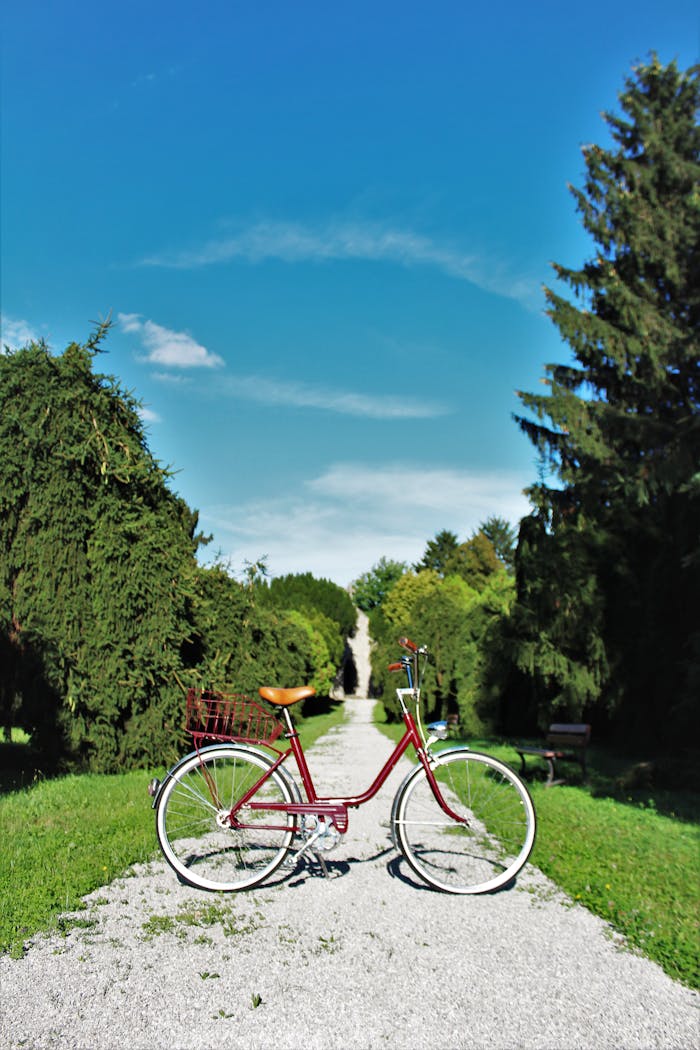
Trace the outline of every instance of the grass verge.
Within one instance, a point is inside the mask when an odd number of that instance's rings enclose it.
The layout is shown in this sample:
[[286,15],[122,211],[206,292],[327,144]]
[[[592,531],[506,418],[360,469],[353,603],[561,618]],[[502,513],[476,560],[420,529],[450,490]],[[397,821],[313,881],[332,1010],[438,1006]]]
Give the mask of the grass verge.
[[[111,776],[94,774],[73,775],[38,781],[29,787],[0,796],[0,819],[4,840],[0,858],[0,952],[21,956],[25,940],[39,931],[59,928],[60,913],[81,909],[81,898],[124,872],[133,864],[159,856],[152,812],[146,788],[155,771],[140,770]],[[317,738],[345,719],[343,704],[336,704],[327,713],[305,717],[299,728],[304,747],[310,748]],[[1,747],[17,747],[19,741]]]
[[[661,801],[666,813],[659,812],[653,790],[629,795],[621,791],[618,780],[600,769],[610,765],[609,755],[597,766],[594,752],[588,783],[547,789],[539,780],[528,780],[538,819],[537,838],[531,861],[573,899],[610,923],[632,946],[660,965],[670,976],[694,988],[700,988],[700,825],[697,820],[698,798],[688,792],[663,791]],[[494,741],[449,741],[449,746],[465,742],[474,750],[491,754],[519,770],[519,759],[513,747]],[[376,715],[378,728],[397,741],[403,732],[403,725],[385,725],[382,710]],[[686,815],[684,820],[669,813]]]

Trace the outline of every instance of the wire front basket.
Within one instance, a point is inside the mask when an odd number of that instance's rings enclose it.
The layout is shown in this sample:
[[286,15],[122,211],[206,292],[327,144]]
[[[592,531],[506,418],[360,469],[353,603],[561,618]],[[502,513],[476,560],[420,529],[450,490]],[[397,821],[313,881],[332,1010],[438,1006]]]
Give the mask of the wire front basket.
[[222,741],[237,741],[269,745],[282,733],[284,726],[273,714],[245,695],[239,694],[225,694],[208,690],[198,690],[191,688],[187,691],[186,706],[186,731],[192,734],[196,743],[203,738]]

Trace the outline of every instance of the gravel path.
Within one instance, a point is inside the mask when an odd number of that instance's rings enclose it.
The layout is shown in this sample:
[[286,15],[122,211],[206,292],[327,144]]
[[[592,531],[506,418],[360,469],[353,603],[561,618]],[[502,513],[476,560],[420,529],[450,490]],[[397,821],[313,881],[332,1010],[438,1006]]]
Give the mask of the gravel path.
[[[329,879],[315,865],[301,864],[283,879],[241,895],[211,895],[181,885],[163,861],[140,867],[86,898],[87,910],[73,916],[80,922],[63,937],[36,938],[23,960],[0,959],[0,1026],[3,1047],[156,1050],[307,1048],[355,1050],[384,1047],[433,1050],[531,1048],[610,1050],[693,1047],[699,1045],[698,995],[669,979],[655,964],[629,953],[601,920],[566,900],[542,874],[528,867],[513,888],[491,896],[459,897],[436,893],[414,881],[392,848],[388,828],[391,799],[403,773],[399,767],[373,802],[351,813],[348,835],[328,858]],[[323,738],[311,752],[311,765],[322,793],[352,793],[366,788],[391,746],[370,722],[373,701],[349,699],[349,721]],[[346,775],[338,773],[342,753]]]

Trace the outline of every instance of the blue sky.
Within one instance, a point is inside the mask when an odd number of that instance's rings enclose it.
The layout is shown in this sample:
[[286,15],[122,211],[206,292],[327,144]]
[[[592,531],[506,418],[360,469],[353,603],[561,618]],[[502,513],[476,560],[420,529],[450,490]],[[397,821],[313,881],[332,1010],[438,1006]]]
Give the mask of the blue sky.
[[92,319],[111,313],[115,324],[98,365],[142,398],[152,452],[176,471],[172,483],[214,537],[202,560],[222,554],[236,570],[266,554],[271,574],[308,571],[345,585],[383,556],[417,561],[430,537],[447,527],[464,540],[492,513],[516,522],[528,507],[521,490],[536,477],[533,449],[512,421],[517,389],[536,389],[545,363],[569,357],[543,310],[542,283],[551,282],[550,261],[578,267],[591,252],[566,185],[582,183],[581,144],[608,141],[600,111],[613,108],[630,66],[653,50],[686,68],[698,59],[699,20],[696,0],[476,5],[466,2],[256,2],[25,2],[6,5],[2,29],[1,304],[4,344],[42,336],[56,352],[88,335]]

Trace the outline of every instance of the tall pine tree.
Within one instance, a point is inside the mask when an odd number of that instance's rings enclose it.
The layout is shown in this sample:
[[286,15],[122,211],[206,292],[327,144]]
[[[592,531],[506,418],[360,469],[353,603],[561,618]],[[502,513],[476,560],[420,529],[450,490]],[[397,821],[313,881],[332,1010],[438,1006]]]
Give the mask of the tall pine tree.
[[528,677],[541,721],[555,710],[577,718],[587,706],[604,704],[619,727],[643,741],[682,741],[693,723],[697,732],[700,653],[700,419],[698,412],[700,289],[700,132],[697,121],[700,87],[697,67],[685,72],[654,57],[634,70],[620,96],[621,114],[604,114],[612,142],[607,147],[591,145],[583,149],[586,173],[583,189],[572,190],[585,228],[595,245],[595,255],[578,270],[554,265],[558,279],[571,290],[569,297],[547,288],[548,313],[573,352],[573,363],[546,366],[546,393],[520,395],[528,414],[516,418],[542,457],[542,478],[529,490],[535,513],[522,524],[517,558],[518,602],[514,619],[516,664]]

